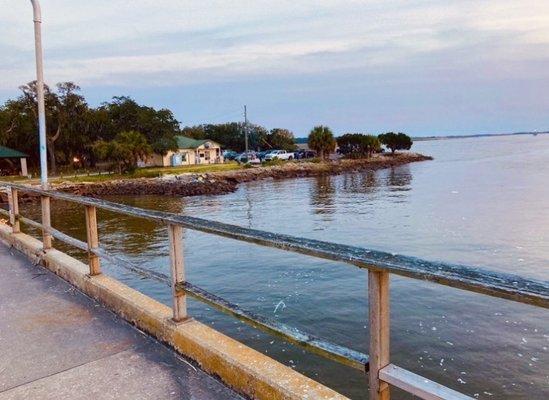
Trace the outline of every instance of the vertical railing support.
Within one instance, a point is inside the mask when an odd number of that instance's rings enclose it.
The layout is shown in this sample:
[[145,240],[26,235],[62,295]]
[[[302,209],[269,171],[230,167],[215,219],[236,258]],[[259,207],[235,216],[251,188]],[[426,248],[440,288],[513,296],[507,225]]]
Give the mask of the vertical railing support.
[[45,251],[52,248],[52,237],[49,231],[51,227],[50,201],[50,196],[41,195],[42,221],[42,226],[43,250]]
[[94,253],[90,250],[98,249],[99,244],[97,222],[96,211],[96,207],[92,206],[86,206],[85,211],[88,252],[89,272],[90,276],[98,275],[101,274],[100,263],[99,257]]
[[19,207],[18,196],[18,190],[11,188],[11,196],[9,196],[10,218],[10,223],[12,227],[12,233],[20,233]]
[[185,282],[185,274],[183,252],[183,230],[181,226],[169,224],[168,227],[170,247],[170,258],[172,282],[173,310],[173,320],[177,322],[183,321],[187,318],[186,297],[185,293],[177,290],[175,286],[179,283]]
[[369,319],[370,338],[369,353],[369,380],[370,400],[390,400],[390,389],[388,384],[379,379],[379,371],[389,364],[390,354],[390,314],[389,283],[389,273],[371,270],[368,274]]

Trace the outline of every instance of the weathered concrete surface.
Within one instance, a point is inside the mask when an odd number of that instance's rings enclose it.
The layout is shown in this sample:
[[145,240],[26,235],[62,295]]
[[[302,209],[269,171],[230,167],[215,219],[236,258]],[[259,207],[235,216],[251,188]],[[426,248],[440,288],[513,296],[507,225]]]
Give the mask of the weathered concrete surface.
[[243,399],[240,396],[209,375],[187,363],[172,351],[139,331],[46,269],[34,265],[25,257],[0,242],[0,399],[202,399]]

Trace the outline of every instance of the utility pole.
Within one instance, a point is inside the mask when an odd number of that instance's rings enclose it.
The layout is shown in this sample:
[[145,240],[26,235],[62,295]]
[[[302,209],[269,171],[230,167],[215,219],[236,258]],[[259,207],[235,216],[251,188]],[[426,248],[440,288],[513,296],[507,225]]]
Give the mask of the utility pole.
[[247,158],[248,156],[248,126],[247,111],[247,107],[248,106],[244,105],[244,120],[245,118],[244,124],[245,142],[245,152]]
[[48,185],[48,176],[46,142],[46,126],[45,111],[44,92],[43,69],[43,56],[41,36],[41,10],[38,0],[30,0],[33,7],[33,15],[35,39],[36,74],[37,76],[36,87],[37,93],[39,132],[39,147],[41,171],[41,184],[43,189],[47,189]]

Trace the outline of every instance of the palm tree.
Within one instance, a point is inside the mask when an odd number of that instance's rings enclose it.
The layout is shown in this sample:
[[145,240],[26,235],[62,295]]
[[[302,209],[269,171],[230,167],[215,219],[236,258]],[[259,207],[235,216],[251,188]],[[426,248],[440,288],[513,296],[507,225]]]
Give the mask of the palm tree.
[[325,126],[320,125],[313,128],[310,133],[308,139],[308,146],[319,154],[320,158],[324,159],[326,155],[334,151],[336,144],[335,138],[330,128]]

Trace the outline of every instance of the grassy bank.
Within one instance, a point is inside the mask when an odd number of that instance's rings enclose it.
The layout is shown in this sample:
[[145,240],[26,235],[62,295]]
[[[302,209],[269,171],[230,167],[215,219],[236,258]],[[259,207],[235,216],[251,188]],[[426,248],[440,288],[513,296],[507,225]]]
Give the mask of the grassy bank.
[[216,164],[194,165],[171,167],[161,167],[139,168],[132,173],[122,174],[100,174],[81,175],[61,177],[54,177],[49,180],[56,185],[63,182],[80,183],[86,183],[105,182],[117,180],[127,180],[145,178],[157,178],[164,175],[179,175],[187,173],[191,174],[213,173],[238,170],[244,168],[236,163],[226,163],[224,164]]

